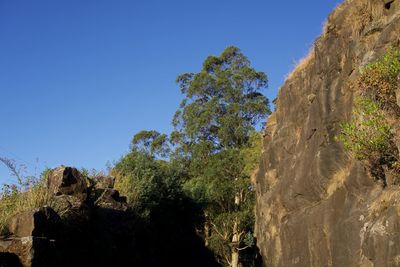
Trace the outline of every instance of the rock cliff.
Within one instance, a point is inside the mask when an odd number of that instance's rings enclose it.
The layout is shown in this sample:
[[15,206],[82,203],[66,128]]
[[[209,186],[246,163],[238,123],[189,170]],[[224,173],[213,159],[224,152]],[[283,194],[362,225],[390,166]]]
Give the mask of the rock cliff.
[[344,150],[342,145],[336,141],[340,123],[349,119],[351,115],[354,93],[350,85],[358,76],[363,65],[379,57],[390,47],[400,47],[400,1],[368,0],[354,0],[343,2],[329,17],[322,34],[315,42],[312,51],[289,76],[280,91],[276,103],[276,110],[268,120],[263,141],[263,155],[256,178],[257,201],[256,212],[256,237],[265,266],[279,266],[283,267],[296,266],[363,266],[367,267],[400,266],[400,186],[391,184],[385,187],[371,176],[362,163],[351,158]]

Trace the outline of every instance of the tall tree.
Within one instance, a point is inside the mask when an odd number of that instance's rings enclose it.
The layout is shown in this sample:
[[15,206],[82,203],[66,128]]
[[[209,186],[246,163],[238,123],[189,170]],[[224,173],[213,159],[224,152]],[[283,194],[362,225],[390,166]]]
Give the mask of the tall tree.
[[132,150],[140,151],[152,156],[159,157],[167,157],[170,151],[168,144],[168,137],[166,134],[162,134],[154,130],[143,130],[134,135],[132,139],[131,146]]
[[210,56],[206,59],[200,72],[196,73],[186,73],[178,76],[177,80],[184,98],[172,121],[175,129],[170,138],[176,146],[175,157],[184,158],[188,164],[190,180],[184,185],[187,192],[204,206],[206,221],[204,230],[207,245],[219,256],[220,261],[233,267],[238,267],[241,259],[240,252],[250,245],[252,229],[254,196],[249,177],[249,165],[254,164],[255,157],[245,156],[254,147],[259,150],[260,146],[253,146],[259,136],[256,132],[256,127],[270,112],[268,100],[261,92],[267,85],[267,75],[251,67],[248,58],[236,47],[232,46],[225,49],[220,56]]

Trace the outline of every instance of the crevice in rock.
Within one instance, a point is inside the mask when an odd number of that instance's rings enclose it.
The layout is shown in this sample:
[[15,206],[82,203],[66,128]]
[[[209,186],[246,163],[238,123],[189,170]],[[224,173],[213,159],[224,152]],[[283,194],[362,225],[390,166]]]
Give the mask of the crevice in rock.
[[318,129],[313,128],[311,131],[311,132],[306,140],[309,141],[314,135],[317,130]]
[[393,0],[388,2],[385,4],[385,9],[390,10],[392,6],[392,3],[395,1]]

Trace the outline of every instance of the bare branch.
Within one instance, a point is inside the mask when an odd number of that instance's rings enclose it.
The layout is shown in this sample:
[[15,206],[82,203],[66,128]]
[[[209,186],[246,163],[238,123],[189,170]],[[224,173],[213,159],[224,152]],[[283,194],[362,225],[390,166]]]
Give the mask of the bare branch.
[[23,177],[21,174],[19,169],[18,169],[16,164],[14,160],[8,158],[2,157],[0,157],[0,162],[4,164],[8,169],[11,173],[11,175],[16,177],[18,181],[18,182],[21,186],[23,182]]

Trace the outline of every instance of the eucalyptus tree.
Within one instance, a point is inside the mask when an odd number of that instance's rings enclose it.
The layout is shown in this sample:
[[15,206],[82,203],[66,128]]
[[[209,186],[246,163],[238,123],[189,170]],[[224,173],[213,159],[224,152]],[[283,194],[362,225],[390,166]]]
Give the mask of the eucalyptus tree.
[[171,135],[171,140],[175,146],[174,158],[179,158],[188,165],[188,180],[184,185],[184,189],[196,200],[202,204],[204,208],[206,221],[204,227],[204,232],[206,243],[217,255],[220,261],[229,266],[238,267],[241,260],[241,251],[252,245],[254,194],[250,180],[250,170],[254,167],[258,157],[249,155],[258,155],[260,151],[260,136],[256,129],[270,112],[268,99],[262,94],[262,90],[267,87],[267,77],[265,73],[255,70],[246,56],[237,47],[231,46],[224,50],[220,56],[209,56],[204,62],[201,71],[197,73],[185,73],[177,77],[177,81],[184,97],[179,108],[176,112],[173,119],[174,131]]

